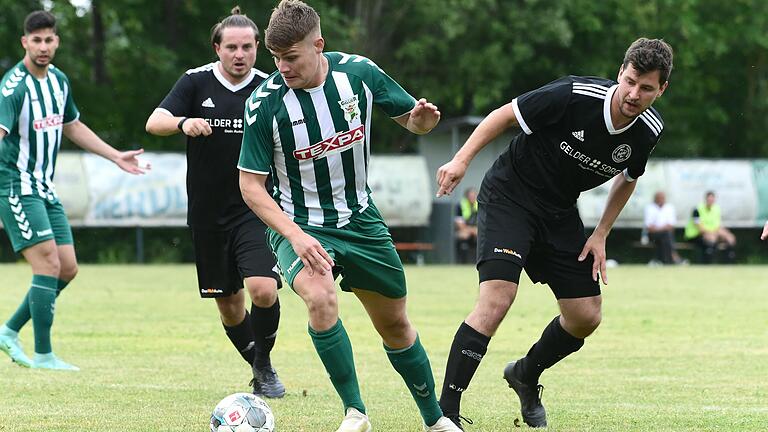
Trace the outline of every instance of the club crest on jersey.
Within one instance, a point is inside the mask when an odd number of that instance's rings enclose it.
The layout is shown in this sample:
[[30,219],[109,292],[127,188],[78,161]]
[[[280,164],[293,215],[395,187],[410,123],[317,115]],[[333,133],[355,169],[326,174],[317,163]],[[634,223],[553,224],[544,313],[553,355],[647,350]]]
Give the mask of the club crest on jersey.
[[54,97],[56,101],[59,111],[60,112],[62,112],[64,108],[65,102],[64,94],[62,91],[58,91],[54,93]]
[[631,147],[627,144],[620,144],[612,153],[612,158],[614,162],[619,163],[626,161],[630,157],[632,152]]
[[340,132],[320,142],[305,148],[294,150],[293,155],[296,159],[301,161],[313,159],[316,160],[324,157],[328,155],[342,152],[358,144],[362,144],[365,140],[365,129],[363,124],[349,131]]
[[356,94],[350,98],[338,101],[339,104],[344,114],[345,119],[347,122],[351,122],[356,119],[360,118],[361,112],[359,106],[359,102],[358,95]]

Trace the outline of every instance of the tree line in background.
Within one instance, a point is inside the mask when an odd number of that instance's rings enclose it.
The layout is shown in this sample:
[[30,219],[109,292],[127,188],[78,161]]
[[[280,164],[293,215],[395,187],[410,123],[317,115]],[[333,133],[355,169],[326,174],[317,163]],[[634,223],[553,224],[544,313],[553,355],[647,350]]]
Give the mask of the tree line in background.
[[[656,103],[666,122],[664,138],[654,154],[663,157],[768,157],[768,141],[764,137],[768,120],[768,3],[763,0],[647,0],[642,2],[577,0],[307,0],[321,15],[326,49],[358,53],[371,58],[415,96],[428,98],[440,107],[444,119],[467,115],[484,115],[518,95],[567,74],[615,77],[626,47],[639,36],[665,38],[675,49],[675,67],[668,92]],[[216,60],[208,41],[211,26],[227,15],[236,3],[257,23],[263,34],[270,12],[278,0],[95,0],[72,3],[62,0],[0,0],[0,71],[4,72],[24,55],[18,39],[23,32],[23,19],[29,11],[47,7],[59,18],[59,32],[62,43],[54,63],[69,75],[83,120],[116,147],[142,146],[148,150],[181,150],[181,140],[157,139],[143,132],[146,119],[185,70]],[[374,132],[373,150],[380,152],[413,152],[415,140],[392,122],[379,120]],[[271,74],[275,67],[267,50],[260,46],[256,67]]]

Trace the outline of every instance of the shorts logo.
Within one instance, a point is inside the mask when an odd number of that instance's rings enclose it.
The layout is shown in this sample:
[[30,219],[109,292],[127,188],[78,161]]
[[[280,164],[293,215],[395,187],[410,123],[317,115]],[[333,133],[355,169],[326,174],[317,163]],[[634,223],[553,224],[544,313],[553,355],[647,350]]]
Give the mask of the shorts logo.
[[353,97],[339,101],[338,102],[344,114],[345,119],[347,122],[351,122],[361,116],[361,112],[359,106],[359,101],[358,96],[356,93]]
[[502,248],[494,247],[493,253],[501,253],[514,256],[521,259],[522,258],[520,254],[513,250],[506,248]]
[[626,161],[631,156],[632,148],[627,144],[620,144],[612,153],[612,158],[614,162],[619,163]]
[[200,290],[201,294],[219,294],[223,293],[223,290],[214,288],[209,288],[205,289],[202,289]]
[[302,161],[311,159],[316,160],[324,157],[328,155],[342,152],[358,144],[362,144],[365,140],[365,128],[363,124],[351,130],[340,132],[320,142],[305,148],[294,150],[293,155],[296,159]]
[[300,261],[301,263],[301,259],[302,258],[298,257],[291,263],[291,265],[287,268],[286,273],[290,273],[296,266]]
[[13,194],[8,197],[8,201],[10,205],[11,210],[13,213],[22,237],[26,240],[30,240],[33,234],[33,232],[30,226],[29,221],[26,216],[25,212],[23,210],[22,205],[18,196]]
[[46,229],[48,230],[41,231],[37,231],[36,234],[40,237],[52,234],[52,229]]

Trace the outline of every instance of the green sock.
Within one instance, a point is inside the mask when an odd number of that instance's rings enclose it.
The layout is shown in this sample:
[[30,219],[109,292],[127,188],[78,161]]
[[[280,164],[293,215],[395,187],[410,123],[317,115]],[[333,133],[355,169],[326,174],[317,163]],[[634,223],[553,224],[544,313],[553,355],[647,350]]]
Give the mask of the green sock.
[[29,305],[29,291],[24,297],[24,299],[15,312],[9,319],[6,323],[6,326],[10,329],[14,331],[19,332],[24,325],[30,320],[31,316]]
[[28,297],[31,315],[33,323],[35,342],[35,352],[39,354],[46,354],[52,352],[50,336],[51,328],[53,323],[55,303],[57,292],[57,280],[55,277],[42,275],[34,275]]
[[429,360],[418,336],[413,345],[407,348],[399,349],[392,349],[384,346],[388,357],[395,370],[402,376],[418,407],[425,424],[432,427],[442,415],[442,411],[437,401],[434,390],[435,384]]
[[318,332],[308,326],[308,331],[317,352],[329,376],[332,383],[343,402],[345,414],[348,407],[353,407],[363,413],[367,412],[361,398],[356,374],[351,343],[340,319],[335,325],[326,331]]
[[[6,324],[8,328],[18,333],[24,325],[31,319],[31,313],[29,305],[29,292],[25,295],[24,299],[14,314],[9,319]],[[56,296],[58,296],[61,292],[70,282],[59,279],[57,279],[57,291]]]

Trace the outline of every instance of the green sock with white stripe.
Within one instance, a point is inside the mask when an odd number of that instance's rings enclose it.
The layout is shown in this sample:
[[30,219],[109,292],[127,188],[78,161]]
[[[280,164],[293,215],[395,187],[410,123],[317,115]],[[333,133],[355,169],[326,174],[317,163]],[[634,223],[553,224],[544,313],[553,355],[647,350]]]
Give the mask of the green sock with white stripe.
[[435,385],[430,363],[426,353],[417,336],[414,344],[409,347],[401,349],[394,349],[384,346],[387,355],[394,368],[403,378],[417,405],[425,424],[432,427],[442,415],[442,411],[437,401],[434,389]]
[[[25,295],[24,299],[16,311],[9,319],[6,323],[6,326],[10,329],[18,333],[21,329],[31,318],[31,313],[29,303],[29,292]],[[69,281],[65,281],[57,278],[57,297],[61,292],[69,283]]]
[[30,311],[33,323],[35,342],[35,352],[39,354],[46,354],[52,352],[50,332],[53,323],[56,295],[57,297],[58,279],[52,276],[40,275],[33,275],[31,288],[28,295]]

